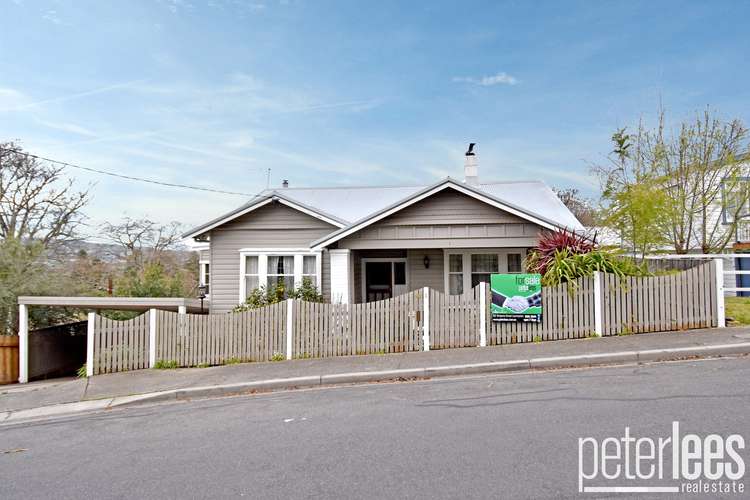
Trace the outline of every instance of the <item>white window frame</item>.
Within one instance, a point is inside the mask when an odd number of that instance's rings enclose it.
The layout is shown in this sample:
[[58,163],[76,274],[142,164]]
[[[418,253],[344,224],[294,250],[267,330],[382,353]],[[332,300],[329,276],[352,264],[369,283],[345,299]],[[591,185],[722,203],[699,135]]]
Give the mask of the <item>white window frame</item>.
[[[209,285],[209,293],[206,294],[206,297],[209,297],[211,288],[210,283],[206,283],[206,267],[211,265],[209,260],[199,260],[199,285]],[[211,271],[209,267],[209,282],[210,280],[210,275]]]
[[494,254],[498,256],[498,273],[508,273],[508,254],[520,254],[522,261],[522,268],[527,249],[524,247],[514,247],[510,248],[482,248],[460,249],[444,249],[444,292],[450,295],[449,282],[450,269],[449,264],[450,255],[462,255],[463,287],[463,293],[466,294],[471,290],[471,278],[472,274],[471,267],[471,258],[472,254]]
[[239,304],[244,303],[247,297],[246,282],[245,278],[246,270],[246,256],[258,256],[258,282],[259,286],[266,286],[268,277],[267,268],[268,256],[294,256],[294,286],[297,287],[301,286],[303,279],[303,256],[312,256],[316,257],[317,288],[319,293],[322,293],[322,252],[308,249],[282,248],[244,248],[239,250],[240,265],[239,282]]

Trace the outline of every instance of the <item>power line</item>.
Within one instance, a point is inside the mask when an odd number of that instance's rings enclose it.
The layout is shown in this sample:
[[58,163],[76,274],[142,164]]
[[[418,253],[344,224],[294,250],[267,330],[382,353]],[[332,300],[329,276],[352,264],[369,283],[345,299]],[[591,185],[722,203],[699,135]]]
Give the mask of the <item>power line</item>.
[[[121,174],[92,168],[61,161],[13,149],[0,147],[0,151],[7,151],[25,156],[31,158],[61,165],[64,167],[68,167],[128,180],[148,183],[162,186],[193,190],[216,193],[243,196],[256,196],[253,194],[240,192],[228,191],[210,188],[181,184],[164,182],[155,180]],[[270,178],[270,167],[267,174]]]

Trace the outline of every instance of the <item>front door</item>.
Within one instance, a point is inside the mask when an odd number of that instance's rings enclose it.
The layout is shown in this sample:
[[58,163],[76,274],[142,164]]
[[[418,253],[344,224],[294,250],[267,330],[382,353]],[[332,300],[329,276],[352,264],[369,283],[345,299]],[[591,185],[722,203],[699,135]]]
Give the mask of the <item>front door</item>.
[[366,302],[388,299],[406,292],[407,291],[406,274],[406,263],[404,259],[397,261],[364,261],[364,297]]

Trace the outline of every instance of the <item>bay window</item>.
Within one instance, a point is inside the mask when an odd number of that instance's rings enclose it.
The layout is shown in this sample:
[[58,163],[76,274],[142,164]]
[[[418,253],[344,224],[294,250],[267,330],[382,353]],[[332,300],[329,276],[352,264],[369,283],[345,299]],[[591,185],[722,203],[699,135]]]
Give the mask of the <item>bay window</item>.
[[321,256],[319,252],[312,253],[308,250],[289,250],[285,249],[275,250],[267,250],[241,249],[240,254],[240,290],[239,299],[242,303],[252,291],[260,287],[268,288],[282,284],[287,291],[300,287],[305,279],[309,279],[313,286],[319,287],[321,268]]

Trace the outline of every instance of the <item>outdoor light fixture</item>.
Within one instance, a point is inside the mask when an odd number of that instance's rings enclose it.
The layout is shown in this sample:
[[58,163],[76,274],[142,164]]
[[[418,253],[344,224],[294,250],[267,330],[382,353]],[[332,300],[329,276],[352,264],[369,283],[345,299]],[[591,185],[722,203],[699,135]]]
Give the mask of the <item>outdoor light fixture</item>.
[[423,261],[425,269],[429,269],[430,261],[429,256],[425,255]]
[[203,284],[198,286],[198,297],[201,301],[201,313],[203,313],[204,300],[206,297],[207,285]]

